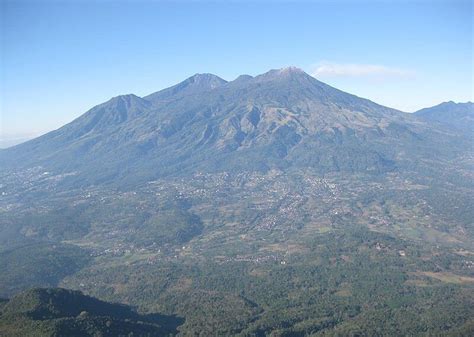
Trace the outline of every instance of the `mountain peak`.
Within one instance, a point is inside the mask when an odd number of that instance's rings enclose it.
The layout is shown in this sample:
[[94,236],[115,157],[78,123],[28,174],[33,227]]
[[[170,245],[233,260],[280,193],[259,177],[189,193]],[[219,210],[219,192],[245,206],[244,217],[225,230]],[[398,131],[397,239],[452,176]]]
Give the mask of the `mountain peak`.
[[415,112],[415,115],[425,121],[440,123],[444,125],[454,127],[460,130],[467,131],[471,136],[474,129],[474,105],[472,102],[458,103],[451,101],[447,102],[444,102],[432,107],[422,109]]
[[444,102],[438,105],[451,106],[466,106],[473,105],[473,102],[468,101],[466,102],[455,102],[451,100],[451,101]]
[[293,66],[287,66],[289,67],[285,67],[278,70],[280,74],[305,74],[305,72],[301,69],[297,67]]
[[157,102],[161,100],[165,100],[176,95],[186,95],[199,93],[215,89],[226,84],[228,82],[223,79],[215,75],[208,73],[198,73],[173,86],[151,94],[143,98],[152,102]]
[[306,78],[311,76],[309,75],[301,69],[293,66],[289,66],[291,67],[287,67],[278,69],[273,69],[263,74],[256,77],[257,78],[261,80],[272,80],[278,79],[301,78]]
[[451,100],[452,101],[446,101],[434,106],[426,108],[420,110],[415,112],[416,113],[421,113],[429,110],[440,109],[444,109],[448,108],[455,109],[470,109],[472,113],[472,110],[474,103],[469,101],[465,102],[455,102]]
[[241,74],[243,75],[239,75],[234,81],[231,81],[235,83],[240,82],[244,82],[249,81],[253,79],[253,76],[245,74]]
[[228,82],[216,75],[209,73],[197,73],[190,77],[173,87],[179,90],[183,90],[183,89],[196,91],[195,90],[199,91],[213,89],[220,87]]
[[150,106],[150,102],[149,102],[142,98],[133,94],[126,94],[124,95],[120,95],[112,98],[108,101],[98,106],[99,107],[106,107],[110,110],[113,109],[120,110],[124,110],[137,109],[141,110],[145,109]]
[[198,73],[183,81],[189,83],[187,84],[202,85],[207,86],[211,88],[216,88],[228,82],[225,80],[213,74],[207,73]]
[[125,95],[120,95],[113,97],[107,102],[105,103],[122,102],[140,101],[143,99],[133,94],[123,94]]

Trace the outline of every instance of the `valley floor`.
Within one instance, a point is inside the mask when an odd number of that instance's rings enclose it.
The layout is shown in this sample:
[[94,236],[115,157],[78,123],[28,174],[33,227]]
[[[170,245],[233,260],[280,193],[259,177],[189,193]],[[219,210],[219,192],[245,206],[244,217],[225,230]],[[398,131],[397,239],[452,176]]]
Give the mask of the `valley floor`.
[[[185,321],[178,328],[179,335],[186,336],[467,336],[473,332],[474,302],[474,253],[471,216],[466,206],[471,200],[468,187],[449,185],[450,193],[443,193],[448,187],[445,183],[395,174],[374,177],[330,175],[319,176],[303,171],[286,174],[276,171],[264,173],[251,172],[240,174],[197,174],[190,180],[175,179],[150,182],[134,190],[93,189],[56,194],[52,183],[47,204],[41,199],[1,203],[2,215],[24,235],[26,241],[4,243],[0,255],[0,266],[5,272],[0,277],[2,296],[9,296],[33,285],[54,286],[75,289],[104,300],[132,305],[143,314],[158,313],[183,317]],[[64,219],[68,219],[75,231],[60,229]],[[24,211],[21,202],[32,204],[34,212]],[[25,186],[28,196],[36,194]],[[14,200],[23,200],[17,195]]]

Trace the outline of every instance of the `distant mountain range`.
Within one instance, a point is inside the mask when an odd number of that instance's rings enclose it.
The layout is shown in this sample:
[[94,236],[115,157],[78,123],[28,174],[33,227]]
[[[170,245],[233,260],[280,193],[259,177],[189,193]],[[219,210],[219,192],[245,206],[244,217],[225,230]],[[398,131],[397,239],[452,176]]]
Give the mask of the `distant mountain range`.
[[472,122],[472,103],[461,104],[449,103],[419,111],[413,115],[394,110],[336,89],[317,80],[297,68],[292,67],[271,71],[255,77],[243,75],[230,83],[212,74],[197,74],[174,86],[141,98],[132,94],[115,97],[93,108],[77,119],[57,130],[23,144],[0,151],[2,171],[37,166],[60,173],[75,172],[68,181],[73,184],[131,184],[168,176],[182,175],[198,171],[210,172],[249,169],[264,171],[274,168],[309,167],[319,172],[385,172],[399,168],[419,166],[420,159],[452,158],[469,145],[464,135],[448,131],[445,126],[466,130]]
[[471,134],[472,137],[474,130],[474,103],[470,102],[464,103],[455,103],[451,101],[449,102],[445,102],[429,108],[421,109],[414,114],[421,119],[441,125],[447,126],[459,129]]

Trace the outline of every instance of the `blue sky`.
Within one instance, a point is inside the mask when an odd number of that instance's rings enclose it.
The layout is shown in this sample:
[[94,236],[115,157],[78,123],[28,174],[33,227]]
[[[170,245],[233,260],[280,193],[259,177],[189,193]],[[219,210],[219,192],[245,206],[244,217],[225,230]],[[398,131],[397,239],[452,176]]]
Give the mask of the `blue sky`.
[[271,69],[292,65],[299,67],[323,81],[338,88],[405,111],[412,111],[448,100],[461,101],[473,100],[473,11],[471,1],[225,1],[89,1],[15,1],[1,0],[1,49],[0,70],[1,130],[3,138],[42,133],[59,127],[75,118],[93,106],[120,94],[133,93],[142,96],[174,84],[196,73],[210,72],[230,81],[243,73],[255,75]]

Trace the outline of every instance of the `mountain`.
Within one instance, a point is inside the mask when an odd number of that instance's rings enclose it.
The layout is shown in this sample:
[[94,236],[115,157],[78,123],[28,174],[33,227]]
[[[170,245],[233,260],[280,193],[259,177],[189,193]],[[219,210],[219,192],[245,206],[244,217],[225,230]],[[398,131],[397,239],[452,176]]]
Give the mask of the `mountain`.
[[453,153],[459,153],[458,145],[463,139],[432,127],[408,114],[388,108],[328,86],[296,68],[292,67],[271,71],[255,77],[242,76],[234,81],[227,82],[212,74],[198,74],[172,87],[141,98],[134,95],[119,96],[93,108],[77,119],[65,126],[36,139],[0,152],[0,159],[3,170],[41,166],[48,171],[71,174],[69,180],[73,184],[87,185],[95,183],[132,184],[158,178],[199,171],[214,172],[226,169],[251,169],[266,171],[273,168],[310,167],[321,172],[386,172],[399,167],[412,167],[418,164],[412,158],[444,156],[453,157]]
[[170,336],[176,333],[176,325],[183,322],[178,318],[155,315],[139,315],[128,306],[109,303],[84,295],[80,292],[57,288],[44,289],[38,288],[25,291],[18,294],[0,307],[0,335],[5,336],[33,336],[37,337],[56,336],[144,336]]
[[470,102],[462,103],[455,103],[451,101],[449,102],[445,102],[429,108],[422,109],[414,113],[416,116],[426,121],[433,122],[451,127],[468,132],[472,134],[474,130],[474,103]]
[[211,74],[195,74],[195,75],[174,86],[149,95],[143,98],[149,101],[156,103],[164,101],[168,99],[172,99],[173,97],[190,95],[202,93],[222,86],[228,82],[215,75]]
[[[43,329],[65,335],[92,331],[106,335],[113,327],[131,332],[141,320],[145,330],[161,321],[150,321],[148,315],[121,317],[122,310],[73,292],[41,291],[25,297],[20,292],[31,287],[57,287],[78,290],[102,300],[128,304],[142,311],[184,319],[171,327],[183,336],[471,336],[474,313],[474,207],[472,136],[464,130],[414,114],[405,113],[344,92],[323,83],[294,67],[272,70],[254,77],[245,74],[227,82],[211,74],[198,74],[176,85],[142,98],[134,95],[118,96],[94,108],[56,131],[0,152],[0,271],[0,297],[11,297],[10,304],[0,301],[3,312],[0,322],[8,328]],[[29,316],[28,312],[42,313],[39,319]]]

